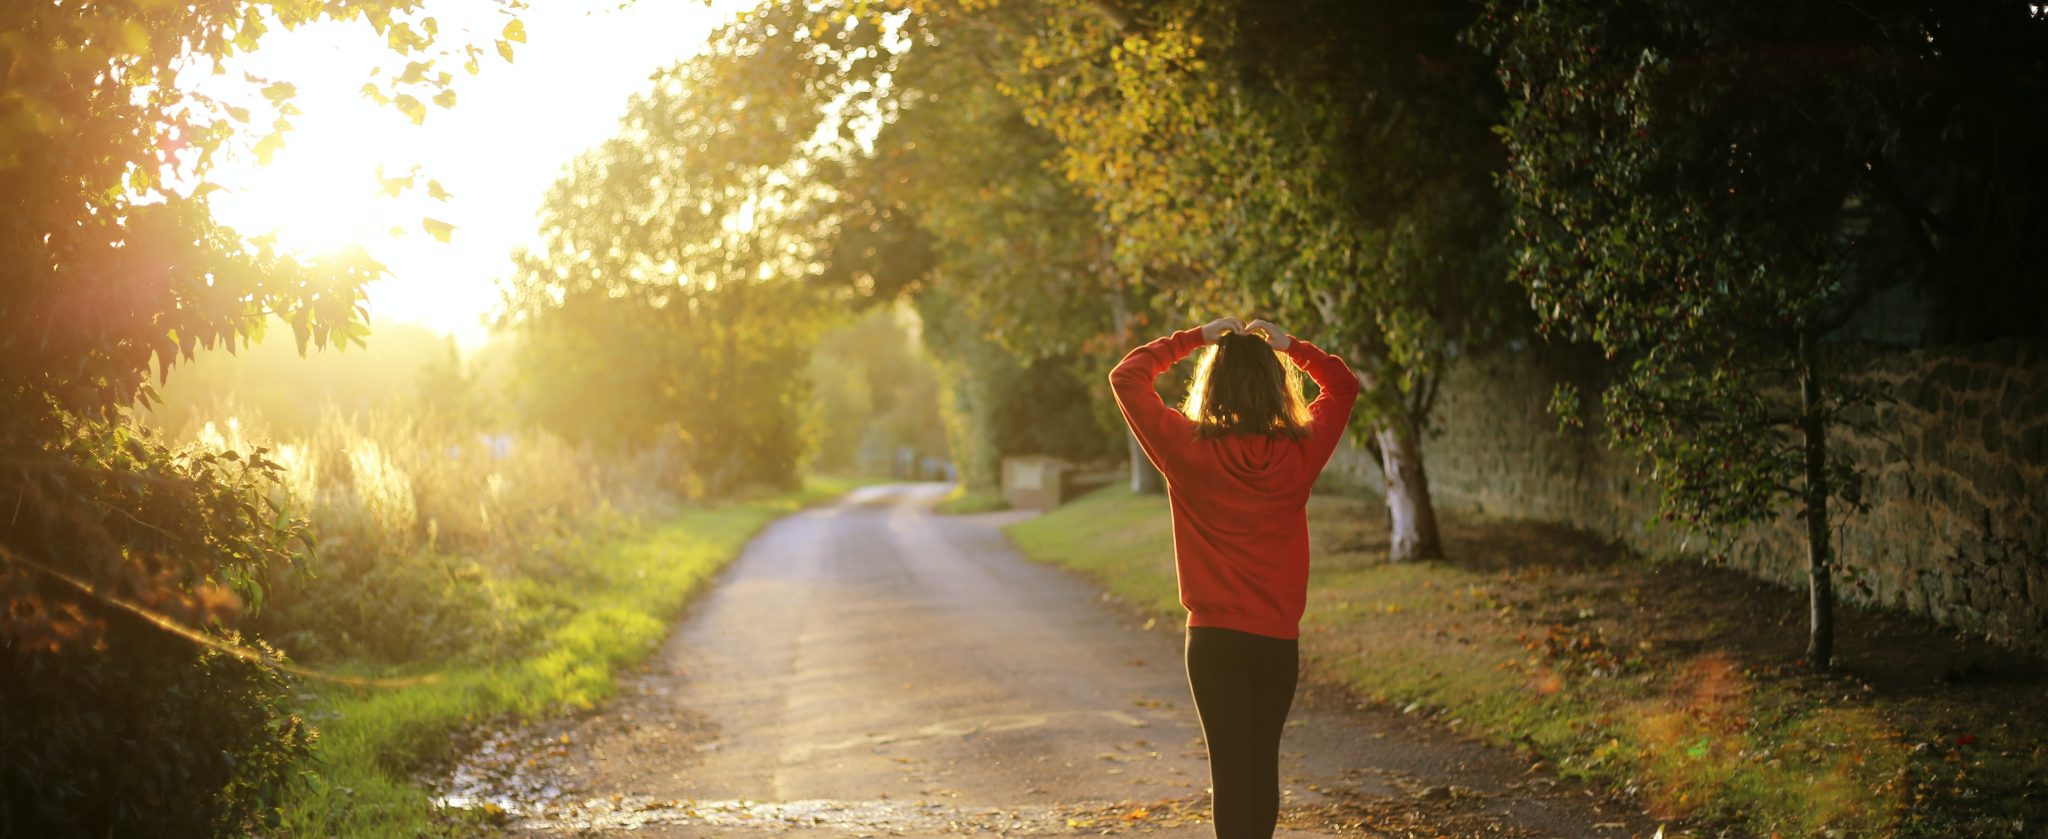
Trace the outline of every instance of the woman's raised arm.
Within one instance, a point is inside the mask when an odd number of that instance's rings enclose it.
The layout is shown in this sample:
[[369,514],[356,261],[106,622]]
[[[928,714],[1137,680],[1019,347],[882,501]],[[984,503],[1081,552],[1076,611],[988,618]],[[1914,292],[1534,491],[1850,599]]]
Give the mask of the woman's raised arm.
[[1346,427],[1360,389],[1356,375],[1340,357],[1325,352],[1310,342],[1289,336],[1284,352],[1316,382],[1320,392],[1310,405],[1311,425],[1308,444],[1311,461],[1319,469],[1332,454]]
[[1193,422],[1166,404],[1153,385],[1157,376],[1200,347],[1213,342],[1227,331],[1243,331],[1245,327],[1238,318],[1222,318],[1198,328],[1184,329],[1150,342],[1131,351],[1111,372],[1109,378],[1120,411],[1148,457],[1162,472],[1170,475],[1167,459],[1182,446],[1192,441]]

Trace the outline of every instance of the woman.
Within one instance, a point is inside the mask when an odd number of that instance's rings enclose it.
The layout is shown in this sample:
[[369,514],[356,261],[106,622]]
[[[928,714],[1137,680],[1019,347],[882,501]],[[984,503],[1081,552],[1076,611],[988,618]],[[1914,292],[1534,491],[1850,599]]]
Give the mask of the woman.
[[[1184,662],[1210,758],[1216,833],[1220,839],[1272,836],[1278,813],[1278,745],[1297,679],[1297,638],[1305,601],[1309,547],[1305,506],[1312,485],[1340,439],[1360,387],[1344,362],[1266,321],[1225,318],[1158,339],[1130,352],[1110,375],[1116,399],[1134,435],[1168,483],[1180,600],[1189,613]],[[1212,345],[1200,360],[1183,410],[1169,408],[1154,388],[1155,377],[1203,345]],[[1297,367],[1310,375],[1321,390],[1313,404],[1303,406]]]

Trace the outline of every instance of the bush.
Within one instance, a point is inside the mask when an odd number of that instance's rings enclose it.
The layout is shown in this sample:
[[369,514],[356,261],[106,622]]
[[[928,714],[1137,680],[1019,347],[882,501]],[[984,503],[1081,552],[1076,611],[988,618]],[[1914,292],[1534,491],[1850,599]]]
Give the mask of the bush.
[[134,618],[115,616],[106,621],[105,651],[76,648],[54,653],[7,646],[0,655],[0,747],[0,836],[200,836],[245,832],[272,817],[294,774],[294,765],[310,753],[315,733],[287,708],[292,695],[282,674],[179,638]]
[[259,452],[179,451],[123,423],[52,412],[38,416],[0,412],[0,451],[21,467],[0,473],[0,493],[12,511],[0,525],[0,703],[0,835],[198,835],[239,828],[257,819],[285,790],[293,763],[306,755],[313,733],[286,709],[287,689],[282,676],[176,634],[215,631],[214,647],[248,651],[230,630],[246,604],[262,601],[262,579],[287,563],[291,545],[302,542],[301,524],[265,504],[278,470]]

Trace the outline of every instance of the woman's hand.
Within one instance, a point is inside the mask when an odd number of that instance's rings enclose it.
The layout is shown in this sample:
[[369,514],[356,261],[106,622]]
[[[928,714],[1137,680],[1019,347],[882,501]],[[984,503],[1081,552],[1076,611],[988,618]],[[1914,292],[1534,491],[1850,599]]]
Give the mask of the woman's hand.
[[1205,343],[1214,344],[1224,334],[1231,332],[1244,333],[1247,327],[1240,319],[1233,317],[1225,317],[1213,321],[1200,328]]
[[1255,319],[1247,326],[1245,330],[1255,333],[1263,332],[1267,341],[1275,350],[1284,351],[1290,346],[1291,339],[1286,331],[1270,321],[1262,319]]

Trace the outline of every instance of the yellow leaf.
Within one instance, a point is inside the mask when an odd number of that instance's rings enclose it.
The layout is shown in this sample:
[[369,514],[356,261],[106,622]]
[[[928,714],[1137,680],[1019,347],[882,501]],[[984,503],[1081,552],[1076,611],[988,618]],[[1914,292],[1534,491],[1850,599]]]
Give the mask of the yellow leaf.
[[415,124],[423,124],[426,114],[425,106],[416,98],[408,94],[401,94],[392,98],[393,104]]
[[422,227],[438,241],[445,243],[450,241],[455,226],[449,223],[429,217],[422,217]]
[[262,138],[255,144],[253,151],[259,164],[267,165],[277,151],[283,147],[284,141],[282,133],[272,133]]
[[507,41],[519,43],[526,43],[526,36],[522,20],[515,18],[507,22],[501,33],[502,37]]
[[121,27],[121,33],[123,48],[129,53],[141,56],[147,56],[150,49],[150,37],[146,28],[138,21],[130,19],[122,22]]

